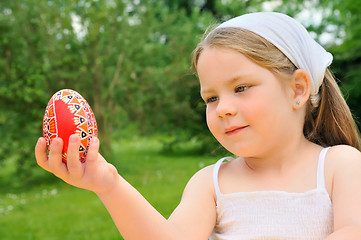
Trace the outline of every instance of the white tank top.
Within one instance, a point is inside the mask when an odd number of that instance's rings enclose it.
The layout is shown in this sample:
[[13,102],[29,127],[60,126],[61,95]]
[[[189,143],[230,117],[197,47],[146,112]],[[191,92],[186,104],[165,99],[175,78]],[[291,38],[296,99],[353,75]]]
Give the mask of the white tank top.
[[218,183],[218,174],[220,166],[224,160],[230,160],[234,158],[224,158],[219,160],[215,165],[213,172],[213,177],[214,185],[217,197],[217,218],[216,225],[209,240],[272,240],[324,240],[327,236],[333,232],[333,210],[331,200],[325,186],[324,167],[324,160],[328,148],[324,148],[321,152],[319,157],[317,173],[317,188],[301,193],[293,193],[282,191],[241,192],[226,194],[221,193]]

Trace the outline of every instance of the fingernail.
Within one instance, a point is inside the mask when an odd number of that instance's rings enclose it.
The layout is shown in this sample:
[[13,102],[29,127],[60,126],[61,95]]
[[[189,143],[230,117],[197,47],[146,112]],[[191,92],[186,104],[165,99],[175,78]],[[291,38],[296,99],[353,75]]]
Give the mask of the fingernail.
[[91,143],[94,144],[98,143],[98,141],[99,141],[97,137],[93,137]]
[[70,140],[71,142],[76,143],[78,140],[78,135],[76,134],[74,134],[70,136]]
[[[54,139],[51,144],[53,146],[58,146],[59,145],[58,141]],[[55,140],[55,141],[54,142],[54,140]]]

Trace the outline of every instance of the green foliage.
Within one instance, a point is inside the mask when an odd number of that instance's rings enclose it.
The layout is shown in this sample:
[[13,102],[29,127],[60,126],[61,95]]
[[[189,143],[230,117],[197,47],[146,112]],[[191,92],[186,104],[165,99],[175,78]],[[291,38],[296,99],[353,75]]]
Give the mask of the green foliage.
[[41,25],[39,16],[43,6],[35,7],[31,5],[19,4],[10,1],[0,4],[0,30],[3,34],[0,37],[0,53],[1,55],[0,66],[0,105],[1,112],[0,119],[0,133],[2,138],[0,150],[0,159],[4,160],[8,158],[19,160],[18,174],[26,173],[26,171],[21,171],[31,165],[28,160],[33,154],[33,143],[35,144],[37,136],[41,127],[43,111],[42,109],[47,98],[47,94],[44,90],[46,79],[44,72],[45,68],[43,62],[47,49],[41,44],[46,40]]
[[194,102],[199,101],[197,81],[189,69],[190,54],[197,40],[194,36],[201,33],[212,17],[195,10],[189,17],[183,11],[171,12],[157,1],[139,3],[128,1],[41,1],[27,0],[22,2],[10,1],[0,3],[0,29],[2,33],[0,41],[1,56],[0,65],[0,95],[1,105],[0,130],[3,143],[0,148],[0,159],[4,160],[10,157],[18,161],[18,173],[28,173],[23,170],[34,166],[33,155],[33,147],[37,138],[41,133],[42,117],[48,100],[58,89],[69,88],[77,90],[87,99],[96,115],[104,154],[108,155],[112,133],[133,123],[138,124],[138,134],[144,134],[163,130],[170,134],[181,128],[199,124],[204,117],[194,112]]

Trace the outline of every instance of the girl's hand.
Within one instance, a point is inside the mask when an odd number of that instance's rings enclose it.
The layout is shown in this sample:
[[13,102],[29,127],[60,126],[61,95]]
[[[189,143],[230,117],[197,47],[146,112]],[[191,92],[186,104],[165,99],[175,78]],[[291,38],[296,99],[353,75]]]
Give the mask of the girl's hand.
[[69,143],[67,155],[67,165],[62,160],[62,152],[63,142],[61,138],[55,138],[50,146],[49,156],[47,155],[45,138],[40,137],[35,148],[35,154],[38,165],[60,178],[69,184],[74,186],[92,191],[98,194],[100,193],[104,193],[111,190],[114,186],[119,176],[115,167],[107,162],[98,152],[99,148],[99,138],[93,137],[89,147],[89,148],[85,163],[80,163],[79,156],[80,138],[78,134],[72,134],[69,139]]

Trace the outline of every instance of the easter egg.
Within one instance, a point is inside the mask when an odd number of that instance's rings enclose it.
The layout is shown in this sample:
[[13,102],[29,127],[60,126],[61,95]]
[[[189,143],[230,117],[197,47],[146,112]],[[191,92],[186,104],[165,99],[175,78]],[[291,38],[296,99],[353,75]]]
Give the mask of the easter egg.
[[79,150],[79,158],[81,162],[85,161],[91,138],[98,135],[97,126],[94,114],[86,100],[76,91],[69,89],[62,89],[55,93],[48,102],[43,119],[43,135],[46,141],[48,151],[51,143],[54,138],[58,137],[62,138],[63,142],[62,158],[63,162],[67,163],[67,153],[69,137],[74,133],[78,133],[81,139],[81,142]]

